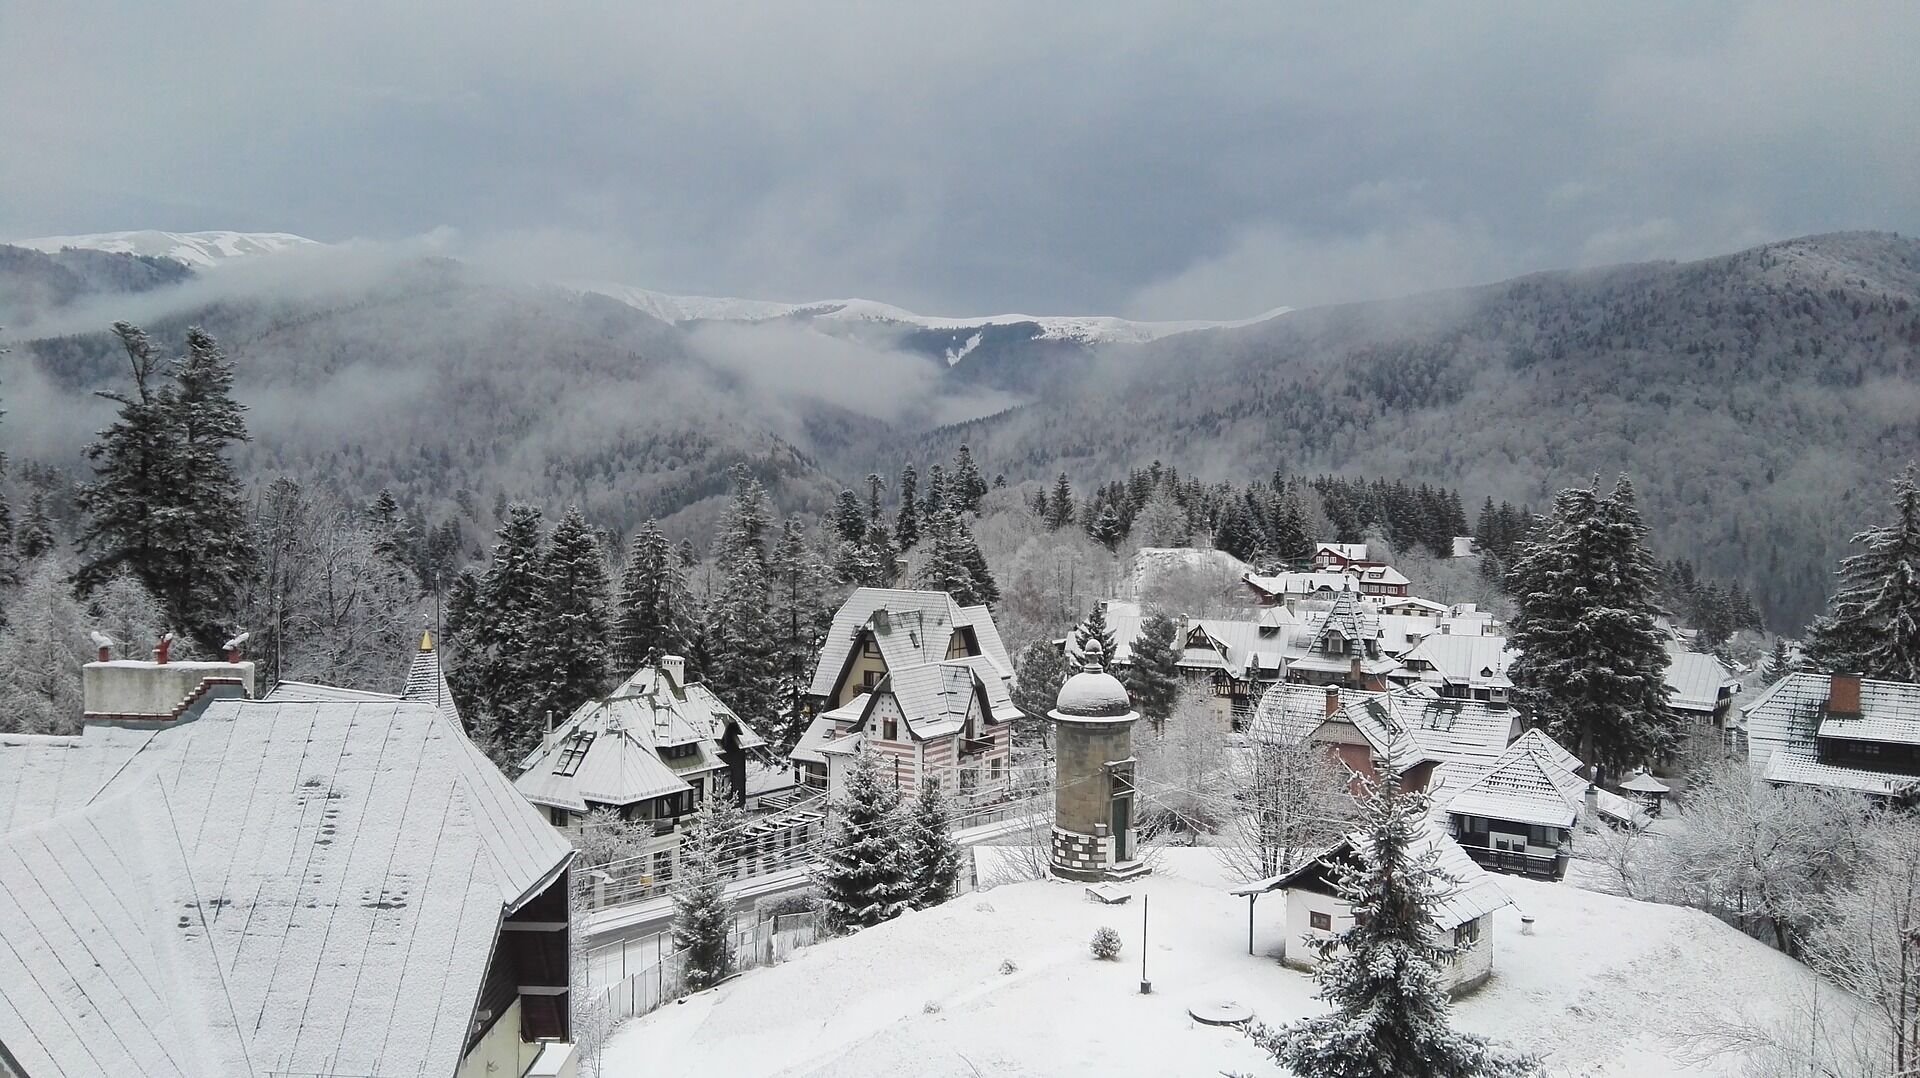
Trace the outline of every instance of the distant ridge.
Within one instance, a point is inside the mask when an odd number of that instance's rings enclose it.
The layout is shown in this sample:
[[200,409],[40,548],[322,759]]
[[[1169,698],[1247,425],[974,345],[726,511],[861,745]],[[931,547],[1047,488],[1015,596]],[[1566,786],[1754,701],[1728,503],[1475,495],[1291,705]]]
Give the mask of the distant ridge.
[[8,241],[12,245],[52,253],[68,247],[119,253],[173,258],[195,268],[204,268],[240,258],[309,246],[323,246],[316,241],[288,233],[267,232],[261,233],[225,231],[175,232],[155,230],[134,230],[114,232],[46,237]]

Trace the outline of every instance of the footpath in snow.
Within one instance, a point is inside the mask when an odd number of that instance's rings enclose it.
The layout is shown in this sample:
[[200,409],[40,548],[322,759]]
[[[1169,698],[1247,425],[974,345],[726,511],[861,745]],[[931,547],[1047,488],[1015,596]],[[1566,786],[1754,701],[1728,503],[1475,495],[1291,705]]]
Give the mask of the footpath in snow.
[[[1234,897],[1210,850],[1169,850],[1154,875],[1126,886],[1137,896],[1125,906],[1104,906],[1086,899],[1081,885],[1043,880],[998,887],[803,951],[785,965],[759,970],[624,1025],[607,1045],[601,1074],[614,1078],[669,1074],[757,1076],[1142,1076],[1281,1073],[1235,1031],[1193,1023],[1189,1005],[1235,999],[1272,1024],[1319,1011],[1310,978],[1276,963],[1283,936],[1280,896],[1263,897],[1257,909],[1254,956],[1247,955],[1246,901]],[[1707,1020],[1745,1014],[1776,1018],[1801,999],[1810,977],[1801,966],[1694,910],[1634,902],[1569,886],[1500,877],[1517,906],[1497,913],[1495,976],[1455,1006],[1458,1025],[1548,1055],[1550,1074],[1664,1076],[1739,1073],[1737,1060],[1698,1061],[1688,1056]],[[1087,941],[1102,924],[1119,929],[1126,946],[1115,963],[1091,959]],[[1139,995],[1141,898],[1150,899],[1148,969],[1155,993]],[[1520,933],[1521,910],[1536,917],[1533,935]]]

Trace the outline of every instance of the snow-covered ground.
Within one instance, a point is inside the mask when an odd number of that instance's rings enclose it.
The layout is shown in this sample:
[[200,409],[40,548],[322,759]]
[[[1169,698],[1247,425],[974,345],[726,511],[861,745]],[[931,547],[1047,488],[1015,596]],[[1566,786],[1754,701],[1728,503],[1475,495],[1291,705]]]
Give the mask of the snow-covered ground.
[[[1272,1024],[1317,1011],[1311,979],[1270,958],[1282,944],[1280,897],[1262,898],[1256,915],[1255,956],[1247,955],[1246,900],[1232,897],[1214,856],[1204,849],[1168,850],[1155,875],[1130,885],[1135,900],[1117,908],[1089,901],[1079,885],[1047,881],[1000,886],[806,951],[784,965],[756,971],[623,1026],[608,1044],[601,1074],[614,1078],[672,1074],[754,1076],[1146,1076],[1281,1073],[1235,1031],[1196,1024],[1186,1014],[1190,1004],[1235,999]],[[1456,1005],[1456,1024],[1548,1055],[1551,1074],[1652,1076],[1738,1073],[1736,1060],[1697,1061],[1687,1054],[1710,1017],[1776,1016],[1797,1001],[1810,976],[1798,964],[1694,910],[1638,903],[1569,886],[1500,877],[1518,907],[1536,917],[1533,935],[1522,935],[1516,908],[1497,914],[1495,977]],[[1086,944],[1102,924],[1118,928],[1126,943],[1118,962],[1094,961]],[[1142,899],[1150,911],[1148,966],[1154,994],[1139,995]]]

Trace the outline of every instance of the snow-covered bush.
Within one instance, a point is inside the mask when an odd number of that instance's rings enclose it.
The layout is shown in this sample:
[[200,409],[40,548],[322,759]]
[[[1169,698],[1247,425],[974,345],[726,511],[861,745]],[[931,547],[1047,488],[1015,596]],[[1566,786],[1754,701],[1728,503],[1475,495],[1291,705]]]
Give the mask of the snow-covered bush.
[[1018,967],[1011,959],[1004,959],[999,967],[999,972],[1004,975],[1009,975],[1017,971]]
[[1097,960],[1115,960],[1121,951],[1122,943],[1119,933],[1113,928],[1104,926],[1097,929],[1093,935],[1090,944],[1091,953]]

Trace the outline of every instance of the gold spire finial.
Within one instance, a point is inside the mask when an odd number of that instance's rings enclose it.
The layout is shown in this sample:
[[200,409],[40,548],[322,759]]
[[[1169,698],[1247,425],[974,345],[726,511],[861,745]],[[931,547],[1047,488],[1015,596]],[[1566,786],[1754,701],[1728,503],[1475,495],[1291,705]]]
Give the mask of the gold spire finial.
[[425,630],[420,645],[419,650],[423,652],[430,652],[434,650],[434,642],[431,634],[431,630]]

